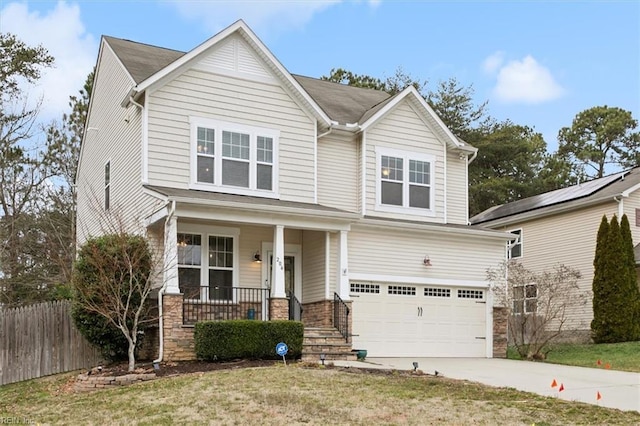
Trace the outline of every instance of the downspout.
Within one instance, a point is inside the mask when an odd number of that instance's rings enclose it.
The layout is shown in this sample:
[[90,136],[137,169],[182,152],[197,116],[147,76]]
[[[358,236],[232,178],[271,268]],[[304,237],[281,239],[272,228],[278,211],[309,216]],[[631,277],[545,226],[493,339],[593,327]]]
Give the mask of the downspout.
[[620,196],[614,196],[613,199],[615,201],[618,203],[618,220],[622,220],[621,219],[624,213],[623,200],[624,195],[622,194],[618,195]]
[[470,164],[474,161],[478,154],[478,150],[476,150],[468,161],[468,164]]
[[[163,295],[166,290],[167,285],[168,281],[164,278],[163,283],[161,288],[158,293],[158,302],[159,324],[159,354],[157,359],[152,361],[154,365],[155,364],[162,362],[163,358],[164,340],[163,317]],[[176,206],[176,202],[174,199],[171,203],[171,207],[165,221],[164,230],[164,235],[166,240],[167,229],[169,222],[172,218],[175,213]]]
[[330,127],[329,130],[317,136],[317,140],[318,140],[323,137],[328,135],[333,132],[333,127]]
[[134,100],[132,96],[129,97],[129,102],[134,105],[141,109],[141,111],[144,107],[140,104]]

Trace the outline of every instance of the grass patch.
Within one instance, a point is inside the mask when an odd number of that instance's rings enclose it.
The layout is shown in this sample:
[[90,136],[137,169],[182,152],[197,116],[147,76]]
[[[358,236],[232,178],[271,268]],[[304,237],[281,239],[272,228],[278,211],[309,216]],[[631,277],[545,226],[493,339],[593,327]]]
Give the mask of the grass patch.
[[[545,362],[559,364],[597,368],[604,368],[608,365],[612,370],[616,370],[634,372],[640,372],[640,341],[636,342],[630,342],[610,344],[557,344],[552,346],[550,351],[547,355]],[[513,359],[521,359],[513,347],[508,349],[508,358]],[[600,359],[600,365],[597,364]]]
[[640,413],[615,410],[577,402],[571,402],[503,388],[495,388],[473,383],[429,376],[414,376],[407,374],[370,374],[325,368],[304,369],[294,365],[217,371],[164,378],[123,388],[86,393],[65,393],[65,384],[74,376],[66,374],[0,387],[0,417],[14,417],[44,424],[169,424],[193,422],[201,424],[362,424],[559,424],[640,424]]

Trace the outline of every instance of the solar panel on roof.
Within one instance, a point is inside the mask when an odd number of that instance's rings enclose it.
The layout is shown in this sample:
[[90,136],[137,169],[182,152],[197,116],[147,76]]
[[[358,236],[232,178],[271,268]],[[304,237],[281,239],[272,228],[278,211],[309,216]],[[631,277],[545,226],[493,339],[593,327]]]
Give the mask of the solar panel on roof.
[[596,192],[621,177],[621,174],[616,174],[568,187],[530,197],[503,205],[493,209],[488,210],[475,216],[471,220],[472,224],[496,219],[564,202],[588,196]]

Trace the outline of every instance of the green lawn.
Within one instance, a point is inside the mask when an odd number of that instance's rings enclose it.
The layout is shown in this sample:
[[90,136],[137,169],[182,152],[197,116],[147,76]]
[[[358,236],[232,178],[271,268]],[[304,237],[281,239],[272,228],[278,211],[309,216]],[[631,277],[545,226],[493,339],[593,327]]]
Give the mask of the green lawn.
[[262,425],[305,424],[319,425],[336,424],[362,425],[381,424],[466,424],[487,425],[504,424],[515,425],[618,424],[623,425],[640,424],[640,412],[627,412],[527,393],[505,388],[495,388],[469,382],[437,377],[398,372],[372,374],[355,369],[309,368],[295,365],[225,370],[163,378],[123,388],[76,394],[68,390],[73,374],[64,374],[0,387],[0,419],[16,419],[42,424],[128,424],[140,425],[201,424],[258,424]]
[[[552,363],[597,368],[609,368],[613,370],[636,372],[640,372],[640,342],[624,342],[626,343],[606,344],[557,344],[553,346],[547,356],[546,362]],[[517,352],[510,348],[508,357],[512,359],[519,359]]]

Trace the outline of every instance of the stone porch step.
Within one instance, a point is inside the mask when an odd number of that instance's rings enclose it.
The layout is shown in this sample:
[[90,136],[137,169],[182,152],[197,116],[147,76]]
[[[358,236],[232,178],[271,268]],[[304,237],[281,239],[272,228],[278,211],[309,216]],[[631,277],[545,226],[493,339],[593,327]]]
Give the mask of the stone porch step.
[[302,354],[302,360],[309,361],[318,361],[323,353],[326,360],[355,360],[356,356],[352,351],[352,344],[346,342],[344,337],[334,327],[305,327]]

